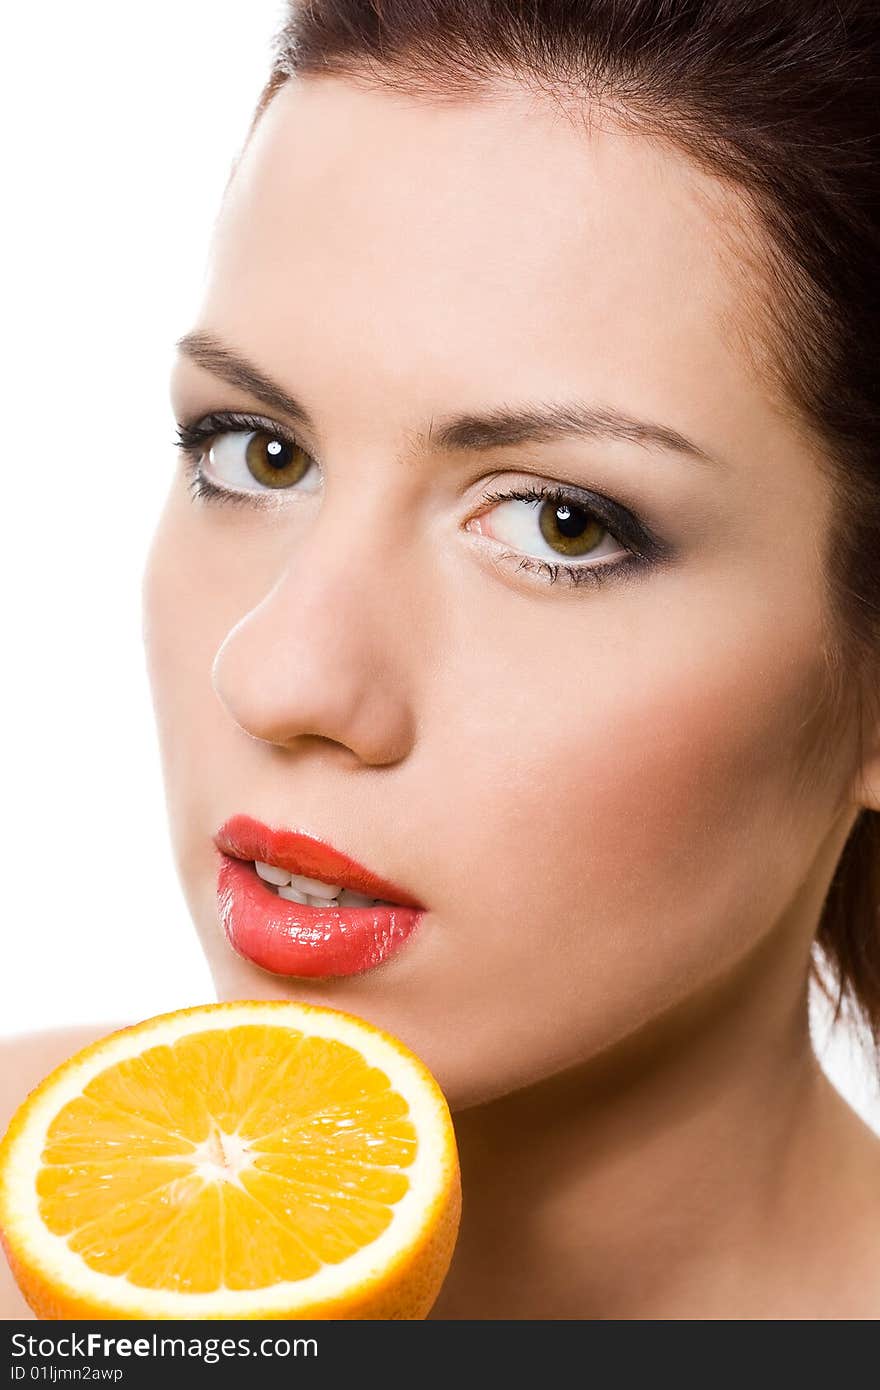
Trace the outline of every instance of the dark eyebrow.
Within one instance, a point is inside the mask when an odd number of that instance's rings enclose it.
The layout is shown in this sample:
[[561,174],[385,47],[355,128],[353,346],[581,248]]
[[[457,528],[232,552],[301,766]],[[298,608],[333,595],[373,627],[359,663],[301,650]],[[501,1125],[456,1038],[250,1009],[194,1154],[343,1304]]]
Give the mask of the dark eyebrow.
[[314,432],[314,424],[306,408],[295,398],[254,365],[229,349],[210,334],[202,332],[192,332],[185,335],[176,344],[177,348],[199,366],[231,384],[239,387],[256,397],[272,409],[286,415]]
[[430,442],[441,449],[479,451],[528,443],[544,443],[571,436],[617,439],[646,446],[653,446],[688,456],[702,463],[717,462],[695,443],[671,427],[639,419],[614,408],[567,402],[542,406],[528,406],[509,411],[501,409],[485,415],[461,415],[432,425],[428,438]]
[[[616,439],[675,452],[705,464],[719,462],[690,439],[669,426],[639,419],[613,408],[574,402],[493,410],[486,414],[462,414],[431,422],[428,434],[420,437],[423,443],[446,452],[462,451],[478,452],[524,444],[549,442],[569,436]],[[179,340],[177,347],[199,366],[254,395],[275,411],[279,411],[315,433],[315,426],[305,406],[259,369],[205,332],[191,332]]]

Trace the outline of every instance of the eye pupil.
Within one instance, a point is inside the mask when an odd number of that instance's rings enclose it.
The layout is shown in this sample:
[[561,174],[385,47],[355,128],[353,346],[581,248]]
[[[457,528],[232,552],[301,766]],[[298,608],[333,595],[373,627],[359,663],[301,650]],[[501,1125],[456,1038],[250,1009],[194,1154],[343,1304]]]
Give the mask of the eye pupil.
[[605,526],[582,507],[576,507],[567,502],[551,502],[545,502],[541,509],[539,519],[542,534],[546,542],[564,555],[585,555],[598,544],[605,532]]
[[294,443],[280,438],[265,431],[257,431],[250,437],[246,450],[247,467],[254,478],[263,485],[278,488],[288,487],[299,481],[308,471],[311,461],[310,455]]

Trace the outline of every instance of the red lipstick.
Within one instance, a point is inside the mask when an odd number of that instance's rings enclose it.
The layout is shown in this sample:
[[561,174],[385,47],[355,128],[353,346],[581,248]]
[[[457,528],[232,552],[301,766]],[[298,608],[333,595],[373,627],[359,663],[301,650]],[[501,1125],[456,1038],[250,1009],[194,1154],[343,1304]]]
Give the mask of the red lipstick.
[[[310,978],[345,976],[371,969],[398,951],[413,933],[425,908],[406,890],[381,877],[321,840],[299,831],[275,830],[247,816],[234,816],[223,825],[213,840],[221,856],[217,885],[218,913],[228,940],[236,952],[272,973]],[[370,907],[302,904],[284,899],[255,872],[256,862],[382,900]]]

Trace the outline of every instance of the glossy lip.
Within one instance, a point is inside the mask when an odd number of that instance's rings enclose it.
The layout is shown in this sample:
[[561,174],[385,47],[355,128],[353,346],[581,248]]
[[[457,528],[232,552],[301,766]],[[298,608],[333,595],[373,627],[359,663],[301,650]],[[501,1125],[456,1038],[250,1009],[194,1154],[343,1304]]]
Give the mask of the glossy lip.
[[224,854],[236,859],[270,864],[296,874],[316,879],[398,905],[423,910],[423,905],[404,889],[374,874],[363,865],[324,842],[304,832],[283,829],[275,830],[248,816],[240,815],[227,820],[215,837],[215,846]]
[[[374,968],[400,949],[415,930],[425,910],[407,891],[376,875],[361,864],[322,841],[301,831],[275,830],[247,816],[235,816],[225,823],[213,840],[220,854],[217,893],[219,919],[232,948],[245,958],[274,974],[312,978],[347,976]],[[282,898],[255,873],[254,860],[385,900],[386,904],[367,908],[317,907],[290,902]]]

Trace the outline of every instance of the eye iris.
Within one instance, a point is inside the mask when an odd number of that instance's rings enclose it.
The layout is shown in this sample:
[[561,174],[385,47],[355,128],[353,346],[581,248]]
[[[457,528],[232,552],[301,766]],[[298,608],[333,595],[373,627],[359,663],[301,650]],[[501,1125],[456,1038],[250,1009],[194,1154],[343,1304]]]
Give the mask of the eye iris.
[[605,533],[605,529],[600,522],[584,509],[567,502],[546,501],[542,504],[539,515],[539,523],[542,534],[547,542],[562,553],[571,556],[586,554],[598,544]]
[[246,460],[248,468],[257,481],[269,487],[280,488],[288,487],[300,480],[307,471],[310,463],[310,456],[301,448],[268,432],[258,431],[251,436],[246,449]]

